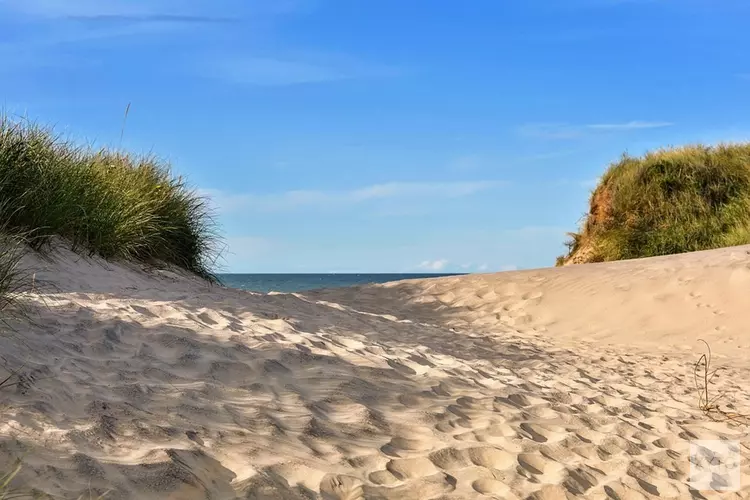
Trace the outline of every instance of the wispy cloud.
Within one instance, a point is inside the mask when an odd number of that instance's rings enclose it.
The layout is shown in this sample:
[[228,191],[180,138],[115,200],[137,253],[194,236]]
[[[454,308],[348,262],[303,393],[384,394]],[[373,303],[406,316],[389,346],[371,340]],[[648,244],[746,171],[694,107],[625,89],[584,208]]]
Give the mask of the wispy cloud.
[[204,196],[208,197],[219,211],[225,213],[248,209],[262,211],[284,211],[310,207],[315,208],[356,204],[372,201],[401,198],[412,201],[416,199],[446,199],[463,197],[502,186],[503,181],[466,181],[464,182],[396,182],[377,184],[344,191],[295,190],[274,194],[253,194],[249,193],[235,194],[209,189],[200,191]]
[[237,24],[248,19],[256,20],[292,12],[306,0],[280,0],[276,2],[245,2],[241,0],[218,0],[209,3],[198,0],[0,0],[0,17],[23,28],[17,31],[28,35],[17,40],[7,39],[5,45],[14,44],[22,48],[33,46],[38,48],[73,42],[79,42],[130,35],[139,40],[144,32],[167,32],[181,25]]
[[[30,16],[51,18],[82,17],[108,15],[128,15],[143,14],[149,11],[149,3],[141,1],[132,1],[128,2],[115,0],[110,1],[88,0],[0,0],[0,9],[6,11]],[[160,2],[152,2],[153,6]]]
[[97,50],[106,47],[102,42],[106,40],[119,39],[133,40],[141,43],[149,36],[183,35],[189,26],[192,34],[195,26],[239,21],[234,16],[238,11],[226,9],[233,0],[219,0],[208,9],[205,5],[193,0],[178,2],[174,0],[156,0],[148,2],[141,0],[126,1],[72,0],[0,0],[0,16],[4,21],[15,24],[18,29],[10,31],[15,35],[6,37],[0,44],[0,55],[4,62],[3,66],[38,67],[56,66],[82,65],[84,57],[71,50],[96,43]]
[[21,27],[15,36],[0,42],[0,54],[6,67],[46,67],[39,61],[56,60],[63,50],[70,52],[98,41],[97,50],[109,48],[102,41],[109,40],[143,43],[146,36],[152,41],[170,40],[185,44],[179,56],[169,58],[171,70],[238,84],[265,86],[278,86],[332,82],[365,78],[381,78],[401,75],[401,69],[344,55],[279,49],[269,52],[247,45],[240,49],[228,48],[222,44],[221,37],[206,38],[204,45],[195,45],[194,40],[197,27],[208,29],[212,26],[223,25],[238,36],[248,30],[249,20],[254,25],[272,25],[280,15],[304,11],[310,0],[280,0],[272,2],[248,2],[244,0],[217,0],[211,3],[194,0],[0,0],[0,15]]
[[204,58],[203,63],[198,66],[198,70],[203,76],[226,81],[231,83],[264,86],[281,86],[339,81],[366,78],[390,77],[399,74],[399,69],[388,66],[368,63],[350,58],[327,56],[323,57],[306,55],[294,57],[275,56],[271,57],[244,55],[229,56],[224,55],[217,58],[213,56]]
[[662,128],[673,126],[674,122],[662,121],[653,121],[633,120],[633,121],[618,123],[596,123],[592,124],[576,125],[564,123],[539,123],[522,125],[518,130],[521,135],[532,137],[536,137],[552,139],[570,139],[582,137],[588,134],[600,132],[622,132],[638,130]]
[[109,21],[141,21],[187,23],[224,21],[232,18],[215,14],[222,11],[243,12],[247,10],[240,9],[241,4],[234,0],[219,0],[210,4],[192,0],[44,0],[0,0],[0,11],[39,19]]
[[445,269],[449,262],[447,259],[439,259],[435,260],[425,260],[420,263],[417,267],[419,269],[432,272],[437,272]]
[[539,153],[527,156],[520,159],[520,161],[528,162],[535,161],[541,161],[569,156],[586,151],[587,150],[581,149],[565,149],[567,150],[552,151],[544,153]]
[[218,24],[238,22],[239,18],[229,17],[221,17],[205,15],[154,14],[145,14],[137,15],[107,14],[109,15],[83,16],[70,16],[66,18],[75,21],[102,22],[145,23],[169,23],[192,24],[214,23]]
[[668,127],[675,124],[671,122],[661,121],[639,121],[633,121],[622,123],[606,123],[586,125],[586,128],[596,130],[629,130],[648,129]]
[[569,139],[578,137],[582,135],[582,128],[562,123],[534,123],[532,124],[524,124],[518,128],[519,135],[530,137],[536,137],[554,139]]

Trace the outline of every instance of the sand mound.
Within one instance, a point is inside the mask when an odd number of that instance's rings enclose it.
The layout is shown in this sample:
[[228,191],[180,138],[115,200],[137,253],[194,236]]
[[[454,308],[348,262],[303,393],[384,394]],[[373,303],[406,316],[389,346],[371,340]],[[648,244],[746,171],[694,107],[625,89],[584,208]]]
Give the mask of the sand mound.
[[750,332],[746,297],[750,289],[750,246],[740,246],[678,255],[547,269],[396,282],[350,290],[328,290],[309,294],[319,299],[348,305],[350,310],[475,331],[502,331],[508,328],[557,340],[589,341],[668,351],[681,350],[701,352],[706,348],[696,340],[702,338],[709,342],[714,351],[729,355],[750,356]]
[[612,164],[602,176],[590,199],[590,208],[578,233],[570,233],[567,254],[557,258],[557,265],[610,261],[666,255],[719,248],[750,243],[750,143],[735,143],[712,146],[694,145],[656,150],[639,157],[633,157],[626,154],[618,161]]
[[[38,270],[37,280],[55,288],[29,294],[26,301],[34,309],[35,323],[16,322],[17,333],[0,337],[6,368],[21,370],[20,384],[0,393],[0,470],[7,470],[18,457],[25,463],[12,485],[17,491],[35,490],[61,498],[93,497],[109,490],[108,499],[246,499],[617,498],[702,498],[688,487],[690,439],[744,438],[748,428],[735,421],[713,422],[698,410],[691,371],[699,336],[727,355],[715,361],[728,367],[714,382],[737,410],[749,409],[747,356],[750,334],[740,328],[750,317],[741,307],[750,284],[750,248],[742,247],[673,257],[545,270],[409,282],[302,294],[255,294],[209,286],[179,274],[84,260],[62,251],[55,262],[28,261]],[[744,485],[750,478],[750,468],[743,466]]]

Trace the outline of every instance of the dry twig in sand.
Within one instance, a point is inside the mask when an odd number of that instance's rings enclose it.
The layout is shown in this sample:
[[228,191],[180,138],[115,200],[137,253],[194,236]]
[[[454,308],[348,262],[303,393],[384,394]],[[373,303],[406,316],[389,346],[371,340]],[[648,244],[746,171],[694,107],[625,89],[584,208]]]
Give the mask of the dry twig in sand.
[[[707,348],[707,352],[700,357],[694,366],[694,379],[699,395],[699,409],[706,415],[713,419],[719,418],[723,420],[739,420],[746,424],[750,422],[750,416],[743,414],[734,412],[730,412],[721,408],[718,402],[725,394],[723,392],[711,397],[709,393],[709,388],[713,379],[722,367],[717,368],[711,371],[711,366],[712,356],[710,346],[704,339],[697,339],[705,344]],[[702,367],[702,375],[700,372]]]

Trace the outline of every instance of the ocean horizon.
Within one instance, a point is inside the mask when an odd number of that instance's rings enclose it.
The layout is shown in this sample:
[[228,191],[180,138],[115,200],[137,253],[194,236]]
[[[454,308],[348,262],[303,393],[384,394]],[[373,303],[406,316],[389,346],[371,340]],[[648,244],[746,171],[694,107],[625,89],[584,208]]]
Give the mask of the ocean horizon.
[[250,291],[267,293],[272,292],[292,293],[327,288],[337,288],[412,279],[433,278],[451,276],[459,276],[467,273],[225,273],[217,275],[224,286]]

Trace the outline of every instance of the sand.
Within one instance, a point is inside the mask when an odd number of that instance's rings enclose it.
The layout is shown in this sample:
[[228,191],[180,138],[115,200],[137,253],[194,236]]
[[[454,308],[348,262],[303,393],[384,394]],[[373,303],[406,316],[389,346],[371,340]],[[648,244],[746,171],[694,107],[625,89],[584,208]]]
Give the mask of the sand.
[[[24,464],[10,486],[17,492],[41,491],[56,498],[94,498],[108,490],[107,499],[335,499],[584,498],[605,499],[750,497],[749,427],[743,419],[712,418],[699,409],[692,367],[705,348],[697,339],[707,339],[714,351],[714,367],[722,367],[710,389],[727,413],[750,413],[750,246],[626,262],[414,281],[298,294],[256,294],[210,286],[174,271],[155,271],[79,257],[61,248],[52,262],[29,256],[25,264],[36,271],[37,289],[23,298],[31,320],[15,320],[0,338],[4,370],[20,370],[19,384],[0,391],[0,470],[10,470],[18,457]],[[723,493],[690,489],[689,446],[694,439],[739,439],[743,456],[741,491]]]

